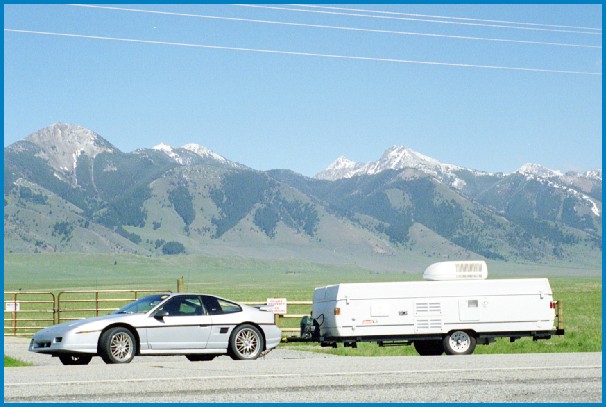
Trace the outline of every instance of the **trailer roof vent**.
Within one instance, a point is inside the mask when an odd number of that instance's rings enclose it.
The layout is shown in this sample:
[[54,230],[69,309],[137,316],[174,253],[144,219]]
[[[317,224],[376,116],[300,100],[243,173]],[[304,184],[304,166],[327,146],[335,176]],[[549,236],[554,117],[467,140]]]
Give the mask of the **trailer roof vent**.
[[472,280],[487,279],[487,264],[483,261],[450,261],[448,262],[441,262],[430,265],[424,272],[423,277],[426,280],[436,281],[459,280]]

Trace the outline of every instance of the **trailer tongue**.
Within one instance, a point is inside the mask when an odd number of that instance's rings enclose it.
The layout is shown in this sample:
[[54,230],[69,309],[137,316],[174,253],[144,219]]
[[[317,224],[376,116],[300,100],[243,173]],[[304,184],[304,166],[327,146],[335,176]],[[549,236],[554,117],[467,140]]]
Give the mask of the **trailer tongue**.
[[315,288],[311,316],[301,319],[301,338],[288,338],[287,341],[317,341],[323,346],[335,346],[340,342],[345,346],[356,347],[358,342],[377,342],[379,346],[400,345],[413,345],[420,355],[439,355],[443,353],[451,355],[472,354],[477,344],[488,344],[501,337],[509,337],[511,342],[524,337],[531,337],[535,340],[550,339],[552,335],[564,335],[561,303],[554,301],[549,282],[546,278],[528,279],[487,279],[487,264],[483,261],[465,261],[461,262],[444,262],[432,264],[424,272],[424,281],[405,282],[341,284]]

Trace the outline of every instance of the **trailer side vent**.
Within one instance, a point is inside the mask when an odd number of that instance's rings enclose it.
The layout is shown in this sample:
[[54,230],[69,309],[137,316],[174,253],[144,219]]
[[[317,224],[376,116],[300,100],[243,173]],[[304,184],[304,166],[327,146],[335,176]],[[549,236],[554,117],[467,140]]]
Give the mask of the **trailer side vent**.
[[416,332],[431,331],[442,331],[442,318],[429,318],[425,319],[416,319]]
[[470,280],[487,279],[487,264],[483,261],[449,261],[447,262],[440,262],[430,265],[425,271],[423,277],[426,280],[440,281],[455,280]]
[[441,303],[437,302],[428,302],[424,303],[416,303],[415,305],[416,311],[416,315],[439,314],[437,315],[441,314]]

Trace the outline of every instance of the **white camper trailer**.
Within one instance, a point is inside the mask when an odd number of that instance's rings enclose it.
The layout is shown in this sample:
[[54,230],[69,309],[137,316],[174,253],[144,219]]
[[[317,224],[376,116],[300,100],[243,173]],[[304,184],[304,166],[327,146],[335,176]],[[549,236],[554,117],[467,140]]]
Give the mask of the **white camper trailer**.
[[558,319],[558,329],[554,328],[555,316],[562,311],[554,300],[548,280],[544,278],[528,279],[503,279],[487,280],[487,266],[484,261],[462,262],[444,262],[433,264],[425,270],[424,279],[430,281],[378,283],[357,283],[332,285],[315,289],[312,310],[313,328],[306,333],[326,346],[336,346],[337,341],[355,347],[357,342],[364,341],[378,342],[380,346],[388,344],[413,344],[420,355],[459,354],[472,354],[477,343],[486,345],[499,337],[509,337],[511,341],[527,335],[535,339],[548,339],[553,335],[564,335],[561,314]]

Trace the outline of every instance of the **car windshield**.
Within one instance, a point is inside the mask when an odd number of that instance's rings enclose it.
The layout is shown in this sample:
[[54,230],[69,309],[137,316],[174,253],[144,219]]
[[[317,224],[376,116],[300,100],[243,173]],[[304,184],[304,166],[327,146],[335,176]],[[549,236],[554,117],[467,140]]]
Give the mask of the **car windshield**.
[[167,294],[158,294],[144,297],[134,302],[130,303],[114,312],[112,314],[125,314],[146,313],[164,300],[170,296]]

